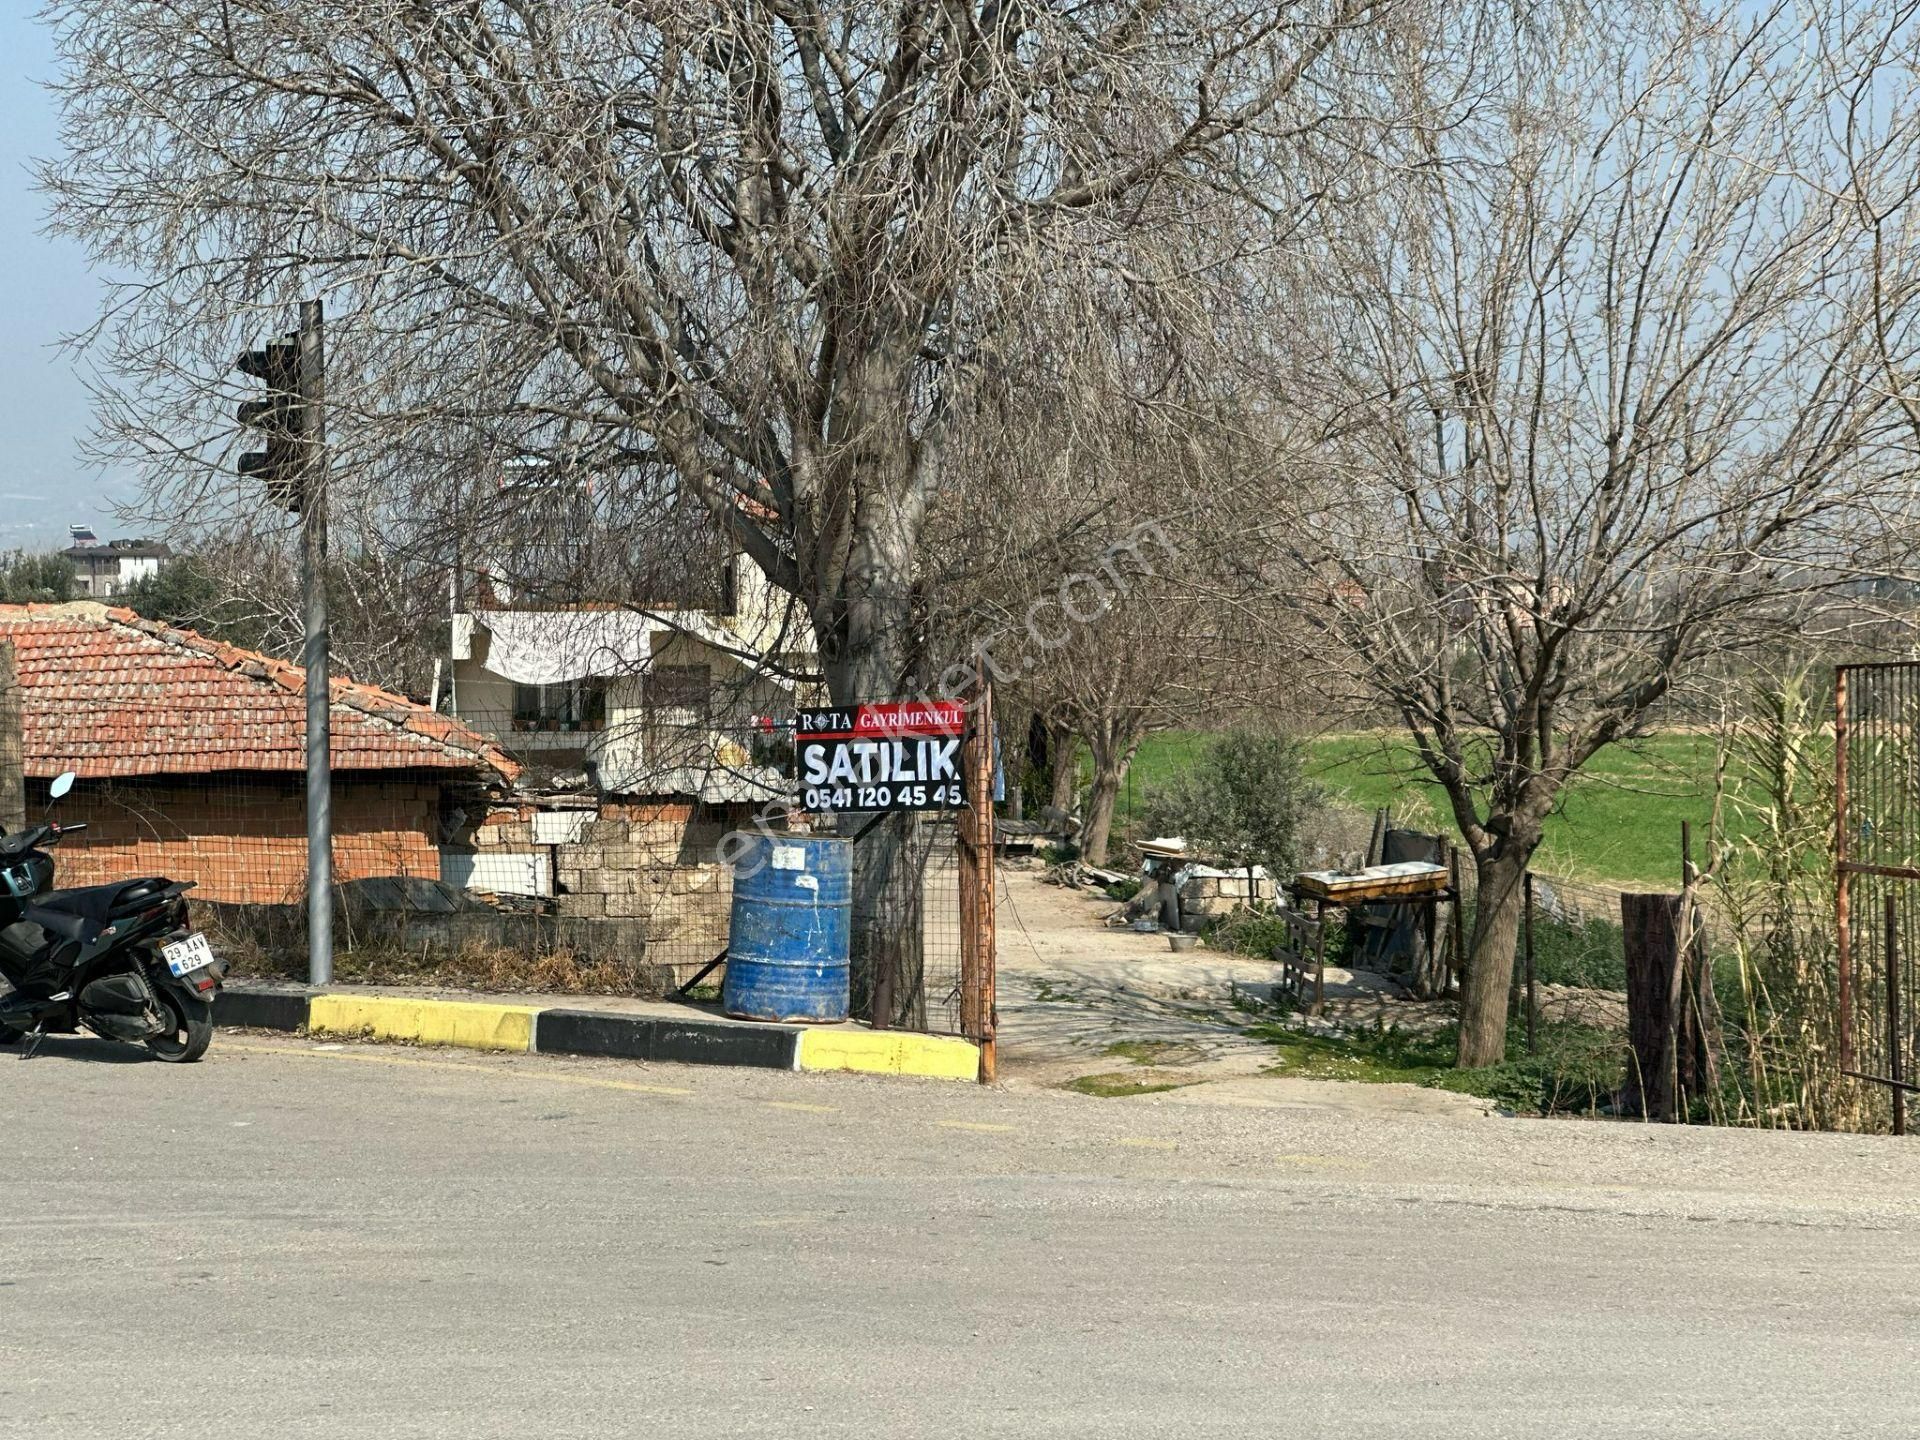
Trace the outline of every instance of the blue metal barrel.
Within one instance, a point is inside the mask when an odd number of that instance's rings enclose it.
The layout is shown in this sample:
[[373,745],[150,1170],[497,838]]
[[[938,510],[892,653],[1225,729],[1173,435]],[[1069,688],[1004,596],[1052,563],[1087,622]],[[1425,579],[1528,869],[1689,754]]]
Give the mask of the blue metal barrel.
[[722,1006],[728,1015],[755,1020],[839,1022],[848,1019],[852,849],[846,838],[741,833],[728,837],[735,879]]

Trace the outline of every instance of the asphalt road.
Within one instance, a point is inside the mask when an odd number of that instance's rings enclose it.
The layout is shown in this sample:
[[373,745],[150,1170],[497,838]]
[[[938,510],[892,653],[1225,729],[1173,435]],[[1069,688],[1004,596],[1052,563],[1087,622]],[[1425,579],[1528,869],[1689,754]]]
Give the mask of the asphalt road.
[[1735,1134],[1459,1115],[1357,1115],[1309,1105],[1220,1105],[1189,1095],[1122,1100],[905,1082],[349,1048],[223,1035],[201,1067],[120,1062],[134,1053],[90,1042],[55,1043],[27,1065],[0,1053],[0,1434],[42,1437],[1013,1436],[1907,1436],[1915,1433],[1920,1290],[1920,1141]]

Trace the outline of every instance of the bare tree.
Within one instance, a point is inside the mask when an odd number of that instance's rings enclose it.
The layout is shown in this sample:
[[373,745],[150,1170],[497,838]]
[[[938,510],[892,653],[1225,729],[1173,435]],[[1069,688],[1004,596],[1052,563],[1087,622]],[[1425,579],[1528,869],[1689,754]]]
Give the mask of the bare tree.
[[[1880,7],[1831,6],[1815,14],[1807,38],[1827,99],[1829,149],[1806,167],[1806,179],[1844,207],[1859,244],[1865,249],[1869,282],[1860,321],[1870,329],[1887,386],[1916,442],[1920,444],[1920,179],[1920,107],[1912,99],[1920,90],[1920,5],[1905,1]],[[1838,167],[1826,163],[1833,152],[1842,158]]]
[[1397,714],[1446,797],[1476,866],[1479,898],[1466,961],[1459,1060],[1470,1067],[1500,1060],[1523,873],[1566,786],[1603,747],[1637,735],[1688,669],[1796,625],[1808,598],[1851,582],[1857,561],[1889,526],[1911,535],[1913,448],[1894,421],[1871,330],[1872,266],[1845,207],[1842,150],[1828,143],[1833,91],[1804,43],[1802,6],[1620,9],[1606,31],[1569,30],[1544,52],[1521,51],[1472,126],[1398,149],[1404,179],[1391,199],[1329,214],[1309,306],[1324,337],[1316,475],[1292,471],[1280,494],[1260,493],[1281,583],[1351,698]]
[[1106,866],[1118,798],[1139,747],[1150,733],[1191,722],[1200,690],[1195,673],[1181,659],[1183,627],[1173,618],[1185,608],[1170,605],[1164,586],[1136,585],[1128,594],[1116,598],[1096,620],[1067,634],[1029,683],[1033,696],[1086,743],[1091,764],[1090,786],[1080,833],[1081,852],[1092,865]]
[[[299,557],[282,538],[244,534],[203,534],[182,542],[180,552],[166,568],[129,588],[115,600],[145,616],[195,630],[212,638],[298,663],[302,651],[304,623]],[[430,693],[436,658],[446,658],[447,602],[441,575],[385,548],[374,538],[346,533],[337,545],[327,574],[332,613],[331,642],[340,675],[422,699]]]
[[115,298],[103,332],[108,361],[131,382],[109,397],[111,423],[178,485],[200,488],[223,458],[233,394],[219,383],[236,342],[271,326],[300,293],[330,294],[342,374],[330,393],[345,475],[387,481],[355,497],[363,505],[412,501],[423,471],[469,466],[476,451],[562,458],[570,469],[699,499],[717,525],[808,608],[836,699],[895,693],[915,677],[912,594],[955,403],[1041,280],[1097,265],[1111,238],[1147,224],[1192,224],[1280,153],[1298,170],[1326,166],[1388,96],[1360,70],[1405,0],[1057,5],[574,1],[402,7],[366,0],[297,7],[261,0],[66,0],[51,7],[65,64],[66,157],[46,172],[59,226],[141,281]]

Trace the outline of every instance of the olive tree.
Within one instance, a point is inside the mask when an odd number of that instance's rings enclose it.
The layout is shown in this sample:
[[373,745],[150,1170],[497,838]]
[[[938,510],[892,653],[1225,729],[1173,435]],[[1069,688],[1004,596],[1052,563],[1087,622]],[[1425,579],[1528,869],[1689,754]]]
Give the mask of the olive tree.
[[[1189,767],[1147,793],[1144,811],[1152,833],[1186,838],[1191,854],[1233,867],[1266,866],[1278,881],[1298,867],[1302,859],[1301,830],[1324,800],[1324,790],[1306,774],[1306,749],[1298,737],[1270,730],[1243,728],[1212,737]],[[1249,900],[1257,894],[1250,884]]]

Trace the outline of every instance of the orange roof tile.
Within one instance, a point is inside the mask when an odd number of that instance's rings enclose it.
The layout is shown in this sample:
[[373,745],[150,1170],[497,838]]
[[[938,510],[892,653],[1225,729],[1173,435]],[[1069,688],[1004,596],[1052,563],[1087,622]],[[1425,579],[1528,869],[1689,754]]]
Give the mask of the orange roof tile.
[[[0,606],[0,637],[14,641],[23,702],[27,775],[45,779],[69,768],[84,778],[234,771],[303,771],[305,671],[300,667],[103,605],[74,605]],[[331,759],[334,770],[463,770],[490,781],[516,779],[520,767],[478,732],[401,696],[350,680],[336,679],[331,684]]]

